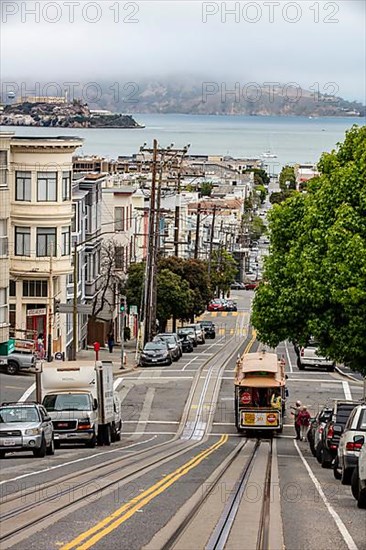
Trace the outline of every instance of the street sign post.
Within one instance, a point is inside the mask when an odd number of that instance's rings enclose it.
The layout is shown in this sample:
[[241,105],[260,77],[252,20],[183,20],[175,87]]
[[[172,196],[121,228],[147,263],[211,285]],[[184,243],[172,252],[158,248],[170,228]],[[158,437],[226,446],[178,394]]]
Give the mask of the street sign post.
[[[90,315],[92,312],[92,305],[90,304],[77,304],[77,313],[79,314],[83,314]],[[73,313],[73,304],[61,303],[59,305],[59,313],[69,314]]]

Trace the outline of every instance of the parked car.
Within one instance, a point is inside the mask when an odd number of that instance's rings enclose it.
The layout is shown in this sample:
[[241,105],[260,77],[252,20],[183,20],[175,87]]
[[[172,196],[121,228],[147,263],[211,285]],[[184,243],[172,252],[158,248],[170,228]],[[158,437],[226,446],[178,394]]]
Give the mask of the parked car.
[[187,353],[193,352],[194,347],[193,340],[187,333],[178,330],[178,333],[177,333],[181,343],[183,353],[189,352]]
[[203,328],[205,335],[205,337],[211,339],[215,339],[216,335],[216,328],[213,322],[212,321],[204,320],[200,322],[200,323]]
[[17,403],[11,402],[1,404],[0,411],[0,458],[3,458],[7,452],[12,452],[32,451],[34,457],[41,458],[47,454],[54,455],[54,438],[53,425],[50,417],[47,411],[42,405],[31,402]]
[[312,420],[310,424],[308,433],[307,437],[312,454],[316,457],[316,452],[317,446],[321,438],[324,427],[326,423],[330,418],[332,414],[332,408],[324,407]]
[[299,357],[298,355],[297,364],[299,370],[304,370],[308,366],[324,368],[328,371],[334,371],[335,367],[335,362],[330,359],[320,355],[318,352],[318,343],[311,339],[305,347],[301,347]]
[[186,327],[184,328],[194,328],[194,329],[196,332],[197,336],[197,340],[198,344],[204,344],[205,342],[205,336],[203,328],[202,328],[200,323],[194,323],[196,324],[189,325]]
[[351,482],[352,493],[357,502],[359,508],[366,508],[366,451],[365,436],[357,436],[358,439],[357,442],[362,445],[359,455],[358,462],[356,466],[353,471]]
[[158,341],[150,342],[146,343],[143,350],[140,355],[139,363],[142,367],[146,366],[157,365],[172,365],[172,359],[170,351],[167,342],[160,340]]
[[334,462],[334,475],[336,479],[341,479],[341,483],[345,485],[350,484],[354,468],[357,466],[359,454],[362,446],[359,435],[365,438],[366,434],[366,405],[362,404],[354,408],[349,417],[346,424],[338,445],[337,455]]
[[208,306],[208,311],[224,311],[224,304],[222,300],[220,299],[213,299],[215,300],[211,300]]
[[334,403],[331,417],[325,424],[321,439],[317,447],[316,454],[317,459],[321,464],[324,469],[330,467],[337,454],[339,441],[349,417],[354,408],[360,403],[358,402],[336,400]]
[[256,281],[250,281],[245,283],[245,290],[255,290],[258,286],[259,283]]
[[35,356],[33,352],[24,350],[25,351],[15,351],[6,356],[0,356],[0,366],[4,368],[8,374],[12,375],[16,375],[19,371],[29,371],[35,367],[36,361]]
[[173,361],[178,361],[182,355],[182,349],[179,337],[178,337],[177,333],[158,333],[152,341],[157,341],[162,340],[166,342],[170,351],[171,355]]
[[225,311],[237,311],[237,303],[232,300],[226,300],[225,307]]
[[197,347],[198,343],[198,339],[196,331],[194,327],[180,327],[178,330],[178,334],[181,338],[181,335],[187,335],[192,341],[194,347]]

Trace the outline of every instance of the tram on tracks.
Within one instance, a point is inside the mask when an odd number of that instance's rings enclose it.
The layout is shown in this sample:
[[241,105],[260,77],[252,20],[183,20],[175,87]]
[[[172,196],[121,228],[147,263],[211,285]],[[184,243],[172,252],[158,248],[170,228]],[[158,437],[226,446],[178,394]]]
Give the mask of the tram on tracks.
[[283,418],[285,410],[286,388],[285,361],[279,359],[276,353],[262,351],[254,353],[247,353],[238,358],[235,371],[235,421],[238,432],[259,431],[282,432],[283,426]]

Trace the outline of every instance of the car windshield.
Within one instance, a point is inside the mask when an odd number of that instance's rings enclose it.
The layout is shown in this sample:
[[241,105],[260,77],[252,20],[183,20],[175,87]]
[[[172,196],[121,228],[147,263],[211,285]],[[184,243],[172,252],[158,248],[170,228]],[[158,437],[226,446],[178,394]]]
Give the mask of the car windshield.
[[362,431],[366,431],[366,409],[363,409],[361,412],[359,423],[359,429]]
[[144,351],[161,350],[166,349],[166,345],[165,343],[161,341],[159,341],[155,342],[147,343],[144,348]]
[[0,410],[0,423],[9,423],[32,422],[39,422],[40,420],[38,412],[35,407],[2,407]]
[[88,411],[92,409],[90,400],[89,395],[85,394],[51,394],[45,396],[43,400],[43,406],[49,411],[58,411],[73,410]]
[[172,335],[164,334],[166,335],[158,335],[157,337],[162,339],[163,340],[173,344],[176,343],[176,340],[174,336]]

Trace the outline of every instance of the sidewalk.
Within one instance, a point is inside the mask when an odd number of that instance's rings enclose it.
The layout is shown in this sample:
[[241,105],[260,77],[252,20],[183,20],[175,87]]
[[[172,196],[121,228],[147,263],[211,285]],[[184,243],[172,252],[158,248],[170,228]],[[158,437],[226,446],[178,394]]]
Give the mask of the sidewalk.
[[[115,346],[112,353],[109,353],[108,348],[101,348],[99,352],[99,361],[113,361],[113,369],[114,375],[120,375],[124,372],[133,370],[136,366],[135,354],[136,352],[136,339],[133,339],[124,343],[125,359],[124,369],[121,369],[121,348],[119,344]],[[96,354],[92,347],[86,350],[82,350],[77,353],[77,362],[95,361]]]

